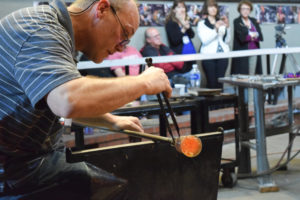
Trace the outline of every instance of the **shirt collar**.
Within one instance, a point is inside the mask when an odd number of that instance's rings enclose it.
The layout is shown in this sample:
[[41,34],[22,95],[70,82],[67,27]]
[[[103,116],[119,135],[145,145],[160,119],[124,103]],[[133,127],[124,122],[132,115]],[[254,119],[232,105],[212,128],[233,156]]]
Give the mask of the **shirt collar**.
[[66,29],[70,36],[72,41],[72,54],[75,61],[77,62],[76,55],[77,57],[77,53],[75,49],[75,42],[73,30],[72,26],[72,22],[68,11],[66,6],[65,3],[60,0],[55,0],[49,5],[52,6],[57,12],[58,20],[62,26]]

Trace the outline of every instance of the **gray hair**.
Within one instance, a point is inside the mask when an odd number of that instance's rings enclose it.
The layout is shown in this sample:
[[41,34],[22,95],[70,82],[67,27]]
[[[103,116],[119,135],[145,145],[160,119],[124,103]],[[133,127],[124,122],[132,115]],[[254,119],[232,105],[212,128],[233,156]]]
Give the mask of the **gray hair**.
[[144,35],[145,33],[145,39],[150,38],[150,36],[148,32],[149,28],[146,29]]

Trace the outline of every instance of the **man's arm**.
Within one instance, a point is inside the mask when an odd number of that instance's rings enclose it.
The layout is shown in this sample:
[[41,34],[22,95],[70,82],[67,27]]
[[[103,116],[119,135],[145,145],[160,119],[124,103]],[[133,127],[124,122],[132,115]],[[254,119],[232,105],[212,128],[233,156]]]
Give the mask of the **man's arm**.
[[172,89],[165,73],[160,68],[151,67],[138,76],[129,76],[117,78],[95,78],[83,77],[69,81],[52,90],[47,97],[47,103],[54,114],[66,118],[81,118],[98,117],[104,114],[112,111],[136,99],[144,94],[151,95],[166,91],[169,98],[171,95]]

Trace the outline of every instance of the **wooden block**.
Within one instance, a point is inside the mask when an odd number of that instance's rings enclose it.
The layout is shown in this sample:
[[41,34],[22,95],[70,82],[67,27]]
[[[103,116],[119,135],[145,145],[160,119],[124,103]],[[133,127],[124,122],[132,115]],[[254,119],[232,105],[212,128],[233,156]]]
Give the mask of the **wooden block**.
[[261,193],[274,192],[278,192],[280,190],[278,186],[272,186],[268,187],[260,187],[259,190]]

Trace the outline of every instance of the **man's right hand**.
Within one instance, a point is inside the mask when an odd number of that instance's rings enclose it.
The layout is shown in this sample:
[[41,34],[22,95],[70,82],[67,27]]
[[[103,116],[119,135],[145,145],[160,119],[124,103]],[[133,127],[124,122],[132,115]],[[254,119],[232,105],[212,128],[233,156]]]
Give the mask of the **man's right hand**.
[[146,84],[146,90],[145,94],[150,95],[158,94],[158,93],[162,92],[166,92],[167,96],[167,97],[171,97],[172,91],[172,87],[171,89],[170,83],[167,76],[162,69],[158,68],[151,66],[153,67],[150,67],[146,70],[140,75],[139,76]]

